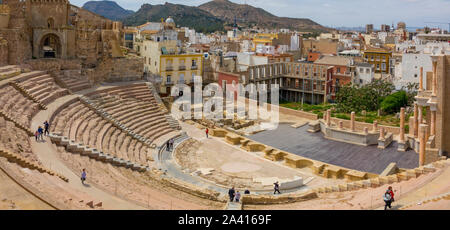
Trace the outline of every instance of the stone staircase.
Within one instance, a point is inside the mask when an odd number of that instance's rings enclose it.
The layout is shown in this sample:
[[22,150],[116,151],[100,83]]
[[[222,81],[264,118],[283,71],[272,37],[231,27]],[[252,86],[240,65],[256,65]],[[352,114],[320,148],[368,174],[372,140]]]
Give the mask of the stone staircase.
[[52,102],[57,98],[68,94],[70,92],[66,89],[60,88],[56,83],[54,78],[52,77],[44,71],[32,71],[30,72],[21,74],[16,78],[10,84],[18,90],[24,95],[40,105],[41,107],[46,105]]
[[178,121],[173,118],[170,114],[166,114],[168,115],[164,115],[169,124],[170,127],[176,130],[181,130],[181,127]]
[[63,146],[70,152],[74,154],[78,154],[83,155],[96,160],[111,164],[115,166],[127,168],[140,172],[145,172],[151,169],[147,166],[146,166],[129,161],[125,161],[124,159],[112,156],[111,154],[105,153],[94,148],[91,148],[82,144],[83,143],[78,143],[72,140],[65,136],[62,136],[56,133],[51,133],[49,136],[52,142],[59,146]]
[[20,92],[27,98],[38,104],[40,109],[45,110],[48,108],[40,101],[35,97],[29,93],[28,92],[27,90],[17,83],[15,82],[10,82],[10,85]]
[[81,70],[64,70],[61,74],[56,77],[59,83],[64,87],[70,90],[71,92],[75,92],[90,88],[91,88],[91,85],[89,81],[80,77],[73,77],[76,76],[81,76]]
[[43,167],[34,162],[32,162],[29,160],[15,153],[9,152],[10,151],[0,149],[0,157],[4,157],[9,161],[17,164],[24,168],[26,168],[39,171],[41,173],[46,173],[52,176],[56,176],[63,180],[64,181],[68,183],[69,179],[49,169]]
[[8,65],[0,67],[0,80],[2,80],[17,76],[21,74],[22,73],[21,68],[15,65]]
[[447,159],[434,162],[430,164],[413,169],[406,170],[399,173],[386,176],[381,176],[374,178],[346,183],[332,186],[321,187],[313,189],[314,192],[321,193],[328,193],[337,192],[350,191],[367,188],[375,188],[383,185],[402,181],[406,181],[412,178],[416,178],[421,175],[436,171],[437,168],[442,168],[446,165],[450,165],[450,159]]

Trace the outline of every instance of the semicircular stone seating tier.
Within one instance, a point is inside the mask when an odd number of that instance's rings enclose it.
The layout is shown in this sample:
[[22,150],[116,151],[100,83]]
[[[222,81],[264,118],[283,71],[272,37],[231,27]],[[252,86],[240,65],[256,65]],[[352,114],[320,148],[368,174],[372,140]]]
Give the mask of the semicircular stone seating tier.
[[[116,120],[135,133],[153,142],[153,141],[162,136],[175,131],[170,125],[165,116],[165,113],[161,110],[147,84],[143,83],[116,87],[105,90],[97,91],[86,95],[96,108],[97,109],[105,112],[110,115]],[[116,131],[112,136],[119,135]]]
[[0,111],[14,119],[25,127],[30,127],[31,118],[39,111],[39,105],[23,95],[23,94],[12,86],[7,84],[0,86]]
[[112,156],[143,165],[148,165],[147,162],[148,157],[151,153],[151,150],[141,142],[133,138],[129,135],[116,127],[110,122],[99,115],[94,111],[79,101],[78,100],[64,108],[57,114],[52,122],[51,131],[53,133],[58,133],[76,142],[112,155]]
[[43,71],[34,71],[33,74],[29,74],[23,77],[19,77],[14,81],[28,94],[44,105],[48,105],[49,104],[59,97],[66,95],[69,93],[68,89],[64,89],[57,85],[53,77]]

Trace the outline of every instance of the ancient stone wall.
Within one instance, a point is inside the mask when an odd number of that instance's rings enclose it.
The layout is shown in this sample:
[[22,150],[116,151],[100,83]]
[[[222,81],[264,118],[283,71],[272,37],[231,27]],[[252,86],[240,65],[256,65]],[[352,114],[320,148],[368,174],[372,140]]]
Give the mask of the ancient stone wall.
[[127,57],[125,58],[109,58],[101,61],[97,67],[86,71],[87,77],[89,81],[97,83],[103,81],[112,82],[124,81],[143,80],[143,61],[141,57]]
[[3,66],[8,64],[8,42],[6,40],[1,37],[0,38],[0,66]]
[[0,29],[0,37],[3,37],[8,43],[8,59],[9,64],[19,64],[28,59],[32,57],[31,52],[32,50],[30,40],[30,36],[27,32],[22,29]]

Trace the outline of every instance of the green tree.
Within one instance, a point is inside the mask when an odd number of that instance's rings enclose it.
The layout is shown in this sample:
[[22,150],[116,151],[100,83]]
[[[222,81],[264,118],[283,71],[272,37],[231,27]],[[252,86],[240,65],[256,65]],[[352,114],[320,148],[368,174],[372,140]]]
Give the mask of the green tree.
[[408,99],[406,91],[402,90],[397,92],[396,92],[384,98],[384,99],[381,104],[381,109],[385,112],[390,113],[394,113],[399,111],[401,107],[403,107],[407,105],[408,101]]

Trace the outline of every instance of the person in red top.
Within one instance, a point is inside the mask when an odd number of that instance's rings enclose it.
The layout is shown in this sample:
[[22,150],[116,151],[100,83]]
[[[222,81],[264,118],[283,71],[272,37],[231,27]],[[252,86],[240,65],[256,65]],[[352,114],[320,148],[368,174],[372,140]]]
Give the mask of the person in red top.
[[391,197],[391,202],[394,202],[394,193],[391,186],[389,186],[387,192],[389,192],[389,193]]
[[209,131],[207,127],[205,133],[206,131],[206,136],[208,139],[208,133]]

